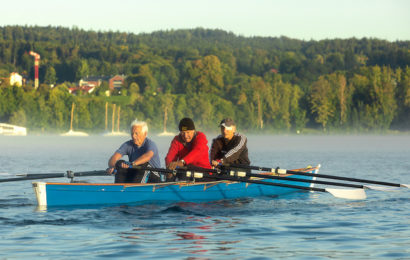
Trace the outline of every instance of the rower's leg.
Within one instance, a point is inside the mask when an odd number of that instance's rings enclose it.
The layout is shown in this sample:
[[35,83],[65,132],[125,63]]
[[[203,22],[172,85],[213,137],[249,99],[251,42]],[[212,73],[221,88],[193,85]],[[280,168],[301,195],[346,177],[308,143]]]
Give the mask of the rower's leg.
[[128,176],[127,171],[128,173],[127,169],[121,168],[117,168],[117,171],[115,175],[115,183],[127,183],[127,174]]

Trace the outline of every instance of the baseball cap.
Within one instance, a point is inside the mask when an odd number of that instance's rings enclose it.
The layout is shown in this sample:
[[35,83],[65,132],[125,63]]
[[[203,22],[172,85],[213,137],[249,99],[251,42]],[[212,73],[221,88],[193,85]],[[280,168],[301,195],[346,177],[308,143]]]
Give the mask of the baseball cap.
[[195,126],[193,120],[190,118],[183,118],[182,120],[181,118],[179,125],[179,129],[180,131],[195,130]]
[[229,130],[230,130],[234,127],[232,126],[236,126],[236,125],[233,119],[229,118],[226,118],[221,121],[219,126],[221,126],[222,128],[222,126]]

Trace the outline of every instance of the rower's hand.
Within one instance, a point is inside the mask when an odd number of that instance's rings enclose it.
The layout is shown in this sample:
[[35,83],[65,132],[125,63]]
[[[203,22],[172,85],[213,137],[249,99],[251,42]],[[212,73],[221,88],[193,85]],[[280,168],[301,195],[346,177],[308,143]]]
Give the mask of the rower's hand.
[[124,161],[125,160],[120,160],[116,162],[115,167],[110,167],[106,169],[106,172],[111,175],[111,174],[115,174],[116,172],[116,167],[117,169],[120,168],[128,168],[132,167],[132,163]]
[[222,166],[223,162],[223,159],[215,159],[217,160],[212,160],[211,163],[211,165],[215,167],[220,166]]
[[167,168],[171,170],[175,170],[178,167],[183,167],[184,165],[184,163],[182,161],[178,160],[179,161],[174,161],[170,163],[167,167]]
[[166,181],[174,181],[175,177],[172,173],[167,173],[166,177]]
[[115,174],[115,168],[114,167],[110,167],[106,169],[107,174],[111,174],[109,175],[114,174]]
[[123,162],[121,164],[121,168],[130,168],[130,164]]

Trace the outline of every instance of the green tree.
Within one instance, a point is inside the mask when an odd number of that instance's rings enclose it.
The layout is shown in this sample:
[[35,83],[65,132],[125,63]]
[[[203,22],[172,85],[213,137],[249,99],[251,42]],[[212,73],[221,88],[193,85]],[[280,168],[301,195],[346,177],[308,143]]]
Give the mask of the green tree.
[[401,129],[410,129],[410,68],[406,67],[404,70],[398,69],[396,70],[397,86],[396,98],[398,105],[398,112],[395,121],[395,126]]
[[262,129],[264,126],[264,119],[265,103],[267,103],[272,107],[273,107],[272,100],[272,98],[269,91],[269,88],[265,82],[261,77],[254,76],[250,78],[250,87],[252,88],[253,92],[253,102],[255,102],[255,105],[257,116],[256,115],[257,121],[257,128]]
[[89,68],[87,60],[83,59],[76,61],[76,65],[75,80],[77,81],[84,77],[88,76],[89,74]]
[[44,82],[47,84],[55,84],[57,81],[56,71],[55,71],[54,67],[50,65],[50,66],[47,67],[46,72],[44,79]]
[[76,100],[75,114],[73,122],[74,128],[81,129],[92,129],[93,127],[91,117],[88,106],[88,101],[81,99]]
[[201,59],[189,62],[188,61],[185,68],[186,74],[186,80],[184,84],[187,86],[187,91],[192,94],[201,92],[204,93],[220,94],[222,88],[224,84],[223,79],[223,72],[222,65],[220,61],[216,56],[212,55],[208,55]]
[[306,116],[306,110],[302,109],[300,105],[300,103],[304,93],[302,91],[299,87],[299,86],[295,85],[292,89],[292,91],[290,103],[290,113],[292,125],[293,127],[298,133],[304,129],[308,121],[307,117]]
[[170,113],[172,110],[174,103],[174,101],[172,95],[168,93],[167,93],[159,96],[163,113],[163,132],[167,132],[167,126],[168,118],[172,119],[171,120],[171,122],[174,118],[172,113]]
[[318,81],[314,82],[311,88],[310,98],[311,108],[312,112],[316,115],[315,117],[315,121],[321,124],[324,130],[326,131],[326,127],[329,120],[334,114],[335,110],[336,110],[334,100],[334,94],[332,90],[331,86],[329,82],[325,77],[321,76]]
[[214,118],[213,119],[214,108],[211,102],[210,101],[209,96],[205,93],[199,93],[187,98],[187,102],[188,110],[189,108],[192,112],[195,123],[198,127],[200,129],[206,129],[206,127],[212,125]]
[[51,112],[50,117],[50,121],[49,125],[53,128],[57,130],[61,130],[67,127],[67,115],[71,111],[67,108],[71,107],[70,105],[74,100],[73,96],[69,94],[67,88],[63,86],[58,86],[50,90],[48,101],[48,105]]
[[380,130],[384,131],[389,128],[397,112],[397,102],[395,98],[396,92],[396,80],[391,69],[386,67],[380,68],[378,65],[373,67],[368,67],[360,69],[360,74],[354,76],[352,81],[356,90],[355,103],[361,105],[356,108],[357,111],[365,111],[358,113],[361,124],[364,128],[371,130]]
[[352,99],[353,89],[351,84],[348,85],[346,78],[342,73],[336,72],[338,73],[333,73],[327,76],[329,82],[334,93],[336,94],[335,97],[336,108],[334,116],[334,123],[336,127],[340,127],[345,125],[348,120],[348,114],[350,110]]
[[375,106],[377,107],[377,112],[378,126],[383,130],[387,130],[390,126],[397,112],[397,102],[395,98],[396,86],[396,81],[392,69],[387,67],[381,68],[377,66],[372,68],[372,76],[375,76],[372,80],[372,90],[371,94],[374,99]]
[[26,126],[27,122],[27,120],[25,112],[23,109],[19,109],[18,111],[14,111],[11,115],[11,116],[9,121],[11,125],[12,124],[22,126]]

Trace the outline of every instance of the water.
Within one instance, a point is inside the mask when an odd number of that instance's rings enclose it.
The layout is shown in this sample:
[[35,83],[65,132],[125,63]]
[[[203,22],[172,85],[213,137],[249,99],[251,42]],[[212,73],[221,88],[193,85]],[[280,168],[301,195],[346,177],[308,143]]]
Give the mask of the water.
[[[206,203],[184,203],[157,205],[101,207],[97,208],[58,208],[38,212],[30,181],[15,182],[0,183],[0,259],[103,259],[108,258],[229,259],[275,259],[279,258],[298,259],[348,259],[410,259],[410,193],[408,189],[392,192],[367,190],[368,199],[361,201],[353,201],[334,198],[330,194],[314,193],[300,193],[277,198],[257,198]],[[248,136],[250,157],[254,165],[274,167],[278,166],[289,169],[321,164],[321,173],[410,184],[410,136]],[[127,137],[70,137],[48,136],[8,137],[0,136],[0,178],[6,178],[18,173],[42,173],[97,170],[105,169],[108,158]],[[171,137],[154,137],[163,159],[170,143]],[[112,181],[111,177],[88,177],[92,181]]]

